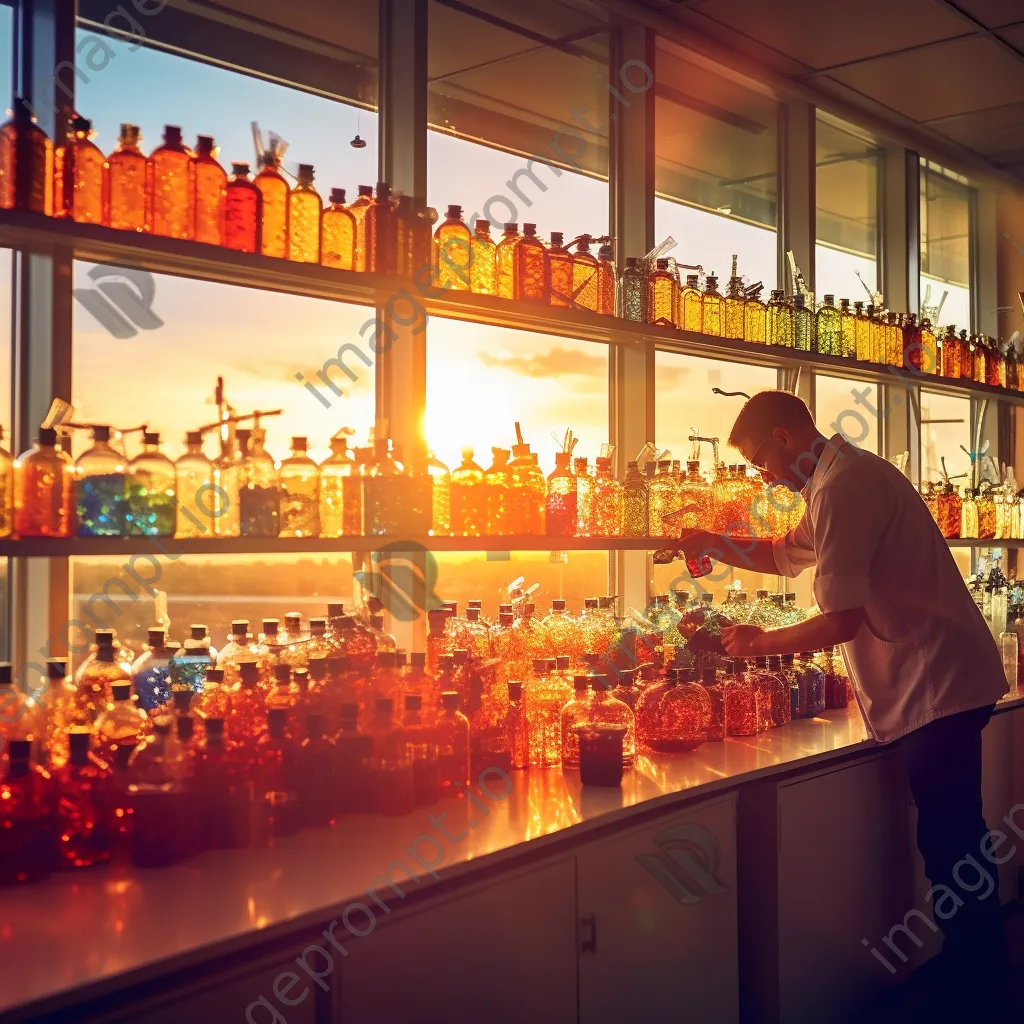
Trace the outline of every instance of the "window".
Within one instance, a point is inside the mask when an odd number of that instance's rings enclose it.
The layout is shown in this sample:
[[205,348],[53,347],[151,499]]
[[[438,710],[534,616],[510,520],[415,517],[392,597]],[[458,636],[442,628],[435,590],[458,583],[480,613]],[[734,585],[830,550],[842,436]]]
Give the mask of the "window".
[[[566,242],[582,234],[603,235],[608,231],[608,37],[604,25],[565,3],[532,1],[515,7],[477,0],[471,5],[430,4],[428,124],[428,202],[442,214],[449,204],[459,204],[472,231],[474,218],[490,219],[493,233],[506,222],[534,222],[545,239],[552,230],[563,232]],[[642,91],[648,85],[640,68],[630,80]]]
[[657,242],[671,235],[680,245],[670,254],[681,264],[701,265],[706,273],[717,273],[723,291],[729,276],[732,254],[738,255],[738,272],[750,284],[761,280],[767,291],[776,286],[778,270],[777,239],[777,106],[772,100],[698,66],[669,42],[658,40],[656,76],[656,184],[655,219]]
[[815,418],[818,428],[826,437],[839,432],[850,442],[869,452],[879,454],[879,386],[851,379],[816,374],[815,379]]
[[922,161],[920,183],[921,276],[920,281],[920,306],[922,315],[927,316],[937,325],[955,324],[960,328],[972,329],[970,280],[971,276],[970,260],[972,221],[972,192],[965,179],[928,162]]
[[967,452],[972,451],[970,399],[941,395],[922,390],[921,395],[921,478],[923,482],[942,482],[946,475],[957,486],[970,486],[971,460]]
[[878,162],[877,149],[869,143],[819,117],[816,126],[816,206],[815,291],[818,297],[833,293],[837,302],[844,297],[854,301],[870,302],[870,293],[877,290],[877,206]]

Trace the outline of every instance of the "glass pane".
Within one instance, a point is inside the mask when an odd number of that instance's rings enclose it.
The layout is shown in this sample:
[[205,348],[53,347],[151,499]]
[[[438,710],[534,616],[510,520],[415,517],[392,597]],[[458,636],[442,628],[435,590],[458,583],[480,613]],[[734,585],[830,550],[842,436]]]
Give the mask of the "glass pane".
[[[603,23],[567,4],[532,1],[512,8],[495,2],[475,2],[476,15],[467,5],[430,4],[428,123],[428,203],[443,213],[448,204],[461,204],[468,225],[478,218],[489,219],[496,229],[506,222],[535,222],[543,237],[562,230],[567,241],[585,232],[599,237],[608,231],[608,156],[609,94],[607,81],[608,36]],[[643,93],[650,83],[641,68],[625,70],[625,81]]]
[[920,183],[921,225],[921,311],[939,325],[955,324],[960,328],[971,329],[970,267],[971,189],[962,181],[949,176],[935,165],[922,163]]
[[13,255],[10,249],[0,249],[0,426],[3,430],[3,440],[0,440],[0,446],[12,451],[15,455],[20,454],[12,450],[13,420],[14,409],[13,400],[14,340],[12,329]]
[[739,273],[751,282],[762,281],[767,289],[774,288],[777,276],[776,228],[777,218],[777,106],[772,99],[746,89],[693,63],[675,45],[659,40],[657,52],[656,150],[656,189],[655,220],[657,241],[671,234],[681,245],[671,254],[681,263],[698,265],[727,279],[733,253],[739,256]]
[[14,6],[0,6],[0,95],[3,99],[3,108],[9,108],[11,104],[13,76],[14,38]]
[[845,378],[816,374],[815,381],[816,422],[819,430],[827,437],[839,432],[850,442],[870,452],[879,454],[879,392],[878,385]]
[[818,295],[833,294],[837,301],[844,296],[853,301],[866,300],[866,293],[877,289],[877,269],[875,259],[877,248],[877,194],[878,168],[877,149],[869,143],[819,118],[816,124],[816,245],[815,290]]
[[922,481],[939,482],[943,481],[943,458],[946,472],[956,485],[969,486],[971,464],[970,457],[961,447],[971,451],[970,399],[936,394],[923,390],[921,394],[921,467]]
[[9,588],[10,579],[9,568],[9,559],[0,557],[0,628],[0,660],[7,660],[11,659]]

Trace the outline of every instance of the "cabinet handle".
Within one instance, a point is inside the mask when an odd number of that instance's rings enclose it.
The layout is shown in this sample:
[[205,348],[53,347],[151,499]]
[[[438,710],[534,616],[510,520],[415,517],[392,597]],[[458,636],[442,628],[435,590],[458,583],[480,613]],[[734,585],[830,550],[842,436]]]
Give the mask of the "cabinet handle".
[[596,934],[596,916],[592,914],[581,919],[581,925],[588,930],[588,935],[581,941],[580,952],[583,953],[589,952],[596,955],[597,951]]

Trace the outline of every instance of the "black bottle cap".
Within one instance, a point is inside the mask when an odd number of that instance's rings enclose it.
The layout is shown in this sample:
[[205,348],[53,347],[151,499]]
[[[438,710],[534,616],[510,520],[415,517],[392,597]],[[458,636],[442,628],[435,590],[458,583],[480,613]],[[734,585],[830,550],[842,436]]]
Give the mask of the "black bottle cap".
[[56,680],[65,678],[68,673],[68,659],[47,659],[47,675],[50,680]]
[[[248,635],[249,627],[249,621],[242,619],[232,620],[231,629],[231,635],[245,637]],[[204,631],[201,635],[196,636],[195,627],[193,627],[193,639],[201,639],[205,637],[205,627],[202,627]]]
[[285,686],[289,684],[291,677],[291,667],[286,664],[278,664],[273,667],[273,672],[275,680],[278,684]]
[[148,630],[148,644],[152,647],[162,648],[166,641],[166,629],[158,627],[153,627]]
[[358,195],[361,197],[365,196],[367,197],[371,197],[373,193],[373,187],[368,185],[358,185]]
[[97,648],[96,655],[96,660],[105,663],[113,663],[114,659],[114,647],[106,645],[101,645]]
[[202,432],[198,431],[191,431],[186,433],[186,445],[202,445]]
[[390,698],[377,698],[375,706],[377,714],[385,714],[390,715],[393,711],[393,707],[394,701]]
[[591,677],[587,675],[578,675],[574,677],[574,689],[577,691],[585,691],[590,684]]
[[314,178],[314,166],[310,164],[299,164],[298,169],[298,179],[307,183],[311,183]]
[[564,235],[562,231],[552,231],[550,237],[552,246],[556,246],[560,247],[563,245]]
[[767,656],[759,656],[754,659],[756,668],[763,668],[763,669],[768,667],[768,660]]
[[259,669],[256,662],[243,662],[239,664],[240,678],[242,685],[248,688],[254,687],[258,681]]
[[184,742],[190,742],[194,733],[194,720],[186,714],[178,716],[175,723],[176,727],[176,735],[179,741]]
[[461,666],[467,664],[469,659],[469,651],[464,649],[457,649],[453,651],[454,664],[457,666]]
[[232,174],[237,177],[248,177],[250,173],[250,166],[248,162],[231,162]]
[[336,618],[345,615],[343,602],[329,602],[327,605],[327,614],[328,618]]
[[442,694],[442,706],[447,710],[457,710],[459,703],[459,694],[454,691],[444,691]]
[[558,671],[566,671],[570,666],[571,656],[562,654],[564,655],[556,655],[555,659],[555,666]]
[[185,689],[173,690],[173,697],[175,708],[179,715],[184,716],[188,716],[190,706],[193,695],[192,691]]
[[109,442],[110,436],[110,427],[105,425],[101,426],[94,426],[92,429],[92,440],[98,442]]
[[45,446],[52,447],[56,445],[57,437],[57,431],[53,428],[40,428],[39,441],[40,446]]
[[658,258],[656,261],[656,270],[668,270],[668,258]]
[[395,663],[394,656],[394,652],[390,651],[378,651],[376,659],[378,664],[383,668],[393,668]]
[[211,155],[215,146],[213,137],[205,135],[197,135],[196,152],[202,155]]
[[90,729],[80,729],[73,729],[69,731],[69,751],[72,762],[77,763],[84,763],[91,745],[92,733]]
[[706,685],[714,685],[716,682],[716,670],[712,667],[705,667],[702,671],[702,682]]
[[461,205],[448,205],[446,214],[446,218],[452,220],[460,220],[462,216],[462,209]]
[[115,634],[114,630],[97,630],[95,633],[95,641],[98,647],[108,646],[112,646],[114,642]]
[[305,437],[298,436],[292,438],[291,446],[294,451],[303,452],[307,451],[307,438]]
[[345,672],[348,666],[348,658],[345,656],[335,656],[326,659],[326,667],[328,672],[333,675],[339,675]]
[[165,125],[164,132],[164,142],[170,144],[180,144],[182,139],[182,130],[180,126],[170,125]]
[[510,680],[507,684],[508,694],[510,699],[515,700],[521,699],[523,685],[521,681],[517,680]]
[[17,760],[27,761],[30,757],[31,753],[31,740],[11,740],[9,747],[9,755],[12,761]]
[[523,231],[524,235],[529,236],[536,236],[536,223],[524,223],[523,227]]
[[566,608],[566,599],[552,599],[552,611],[564,611]]
[[341,721],[353,724],[357,721],[358,717],[359,708],[358,704],[350,703],[343,703],[338,706],[339,716]]
[[517,222],[510,222],[504,224],[504,232],[514,234],[518,232],[518,226]]
[[119,701],[128,700],[131,695],[131,683],[126,681],[124,682],[114,682],[111,687],[112,694],[114,701]]
[[314,712],[307,715],[306,725],[307,735],[312,738],[318,738],[323,737],[326,731],[326,716],[321,712]]
[[0,685],[12,685],[12,664],[9,662],[0,662]]
[[419,711],[422,707],[422,697],[419,695],[409,694],[404,697],[404,705],[406,711]]
[[332,188],[329,196],[331,204],[344,205],[346,201],[346,190],[343,188]]
[[160,441],[160,432],[154,432],[146,431],[143,435],[143,443],[147,445],[159,445]]
[[591,686],[593,690],[598,691],[608,690],[611,689],[611,684],[607,675],[601,674],[598,674],[591,676]]
[[309,619],[309,625],[311,634],[318,635],[322,635],[326,630],[327,623],[325,618],[319,617]]
[[266,618],[262,620],[262,631],[265,635],[272,636],[276,635],[280,628],[280,620],[276,618]]
[[223,683],[224,670],[220,668],[210,667],[205,672],[205,681],[208,683]]

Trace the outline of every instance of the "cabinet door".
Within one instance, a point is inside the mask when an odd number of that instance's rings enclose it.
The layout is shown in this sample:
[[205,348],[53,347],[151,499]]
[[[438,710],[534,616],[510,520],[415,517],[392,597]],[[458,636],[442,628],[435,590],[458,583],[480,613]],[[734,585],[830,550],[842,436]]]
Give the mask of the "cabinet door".
[[738,962],[734,794],[658,820],[650,825],[586,845],[577,854],[580,925],[580,1024],[658,1024],[669,1019],[721,1024],[738,1021]]
[[[886,755],[779,787],[779,995],[782,1021],[786,1024],[816,1024],[849,1020],[892,985],[895,977],[870,952],[871,946],[890,953],[881,941],[913,905],[906,791],[901,762]],[[919,921],[914,931],[926,938],[932,933]],[[902,968],[899,981],[911,970],[893,959]],[[903,937],[901,946],[912,947],[912,940]]]
[[349,955],[342,960],[336,1024],[360,1024],[408,1020],[423,1024],[449,1024],[453,1021],[487,1020],[489,1024],[521,1024],[525,1021],[547,1021],[570,1024],[577,1020],[576,908],[574,862],[569,857],[530,871],[505,874],[470,892],[411,911],[396,910],[394,922],[383,921],[368,935],[345,942]]

